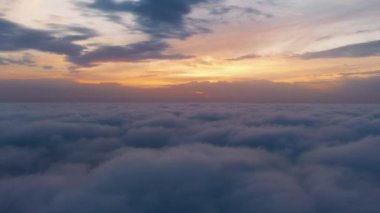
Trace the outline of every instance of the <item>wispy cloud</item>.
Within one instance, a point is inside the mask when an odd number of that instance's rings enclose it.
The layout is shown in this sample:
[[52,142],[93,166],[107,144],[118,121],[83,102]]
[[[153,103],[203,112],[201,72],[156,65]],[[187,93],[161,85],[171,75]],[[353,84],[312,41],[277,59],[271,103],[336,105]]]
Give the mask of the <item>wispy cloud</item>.
[[306,59],[327,58],[348,58],[363,57],[367,57],[380,56],[380,41],[376,40],[377,41],[364,42],[366,43],[353,44],[336,48],[317,52],[311,52],[301,55],[301,57]]
[[29,54],[25,54],[21,57],[12,57],[8,56],[4,57],[0,57],[0,65],[17,65],[30,66],[34,66],[35,64],[35,63],[31,55]]

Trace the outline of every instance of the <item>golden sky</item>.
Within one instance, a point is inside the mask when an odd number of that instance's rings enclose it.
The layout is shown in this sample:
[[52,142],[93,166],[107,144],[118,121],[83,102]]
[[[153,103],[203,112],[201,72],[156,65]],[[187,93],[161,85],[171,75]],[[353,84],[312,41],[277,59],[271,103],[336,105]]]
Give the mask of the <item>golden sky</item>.
[[0,0],[0,79],[69,79],[81,82],[112,82],[141,87],[157,87],[199,81],[215,82],[219,81],[268,80],[278,82],[302,82],[334,80],[346,77],[366,77],[376,75],[373,71],[380,70],[380,25],[378,21],[380,10],[380,2],[376,0],[361,1],[356,0],[179,0],[175,2],[168,0],[37,0]]

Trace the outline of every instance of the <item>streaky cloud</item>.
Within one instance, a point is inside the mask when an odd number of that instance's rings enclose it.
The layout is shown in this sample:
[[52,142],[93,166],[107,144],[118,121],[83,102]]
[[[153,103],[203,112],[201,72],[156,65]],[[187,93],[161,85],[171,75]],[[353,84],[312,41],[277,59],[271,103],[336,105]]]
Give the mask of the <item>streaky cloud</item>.
[[0,65],[19,65],[32,67],[35,66],[35,63],[33,59],[30,54],[24,54],[21,58],[19,57],[0,57]]
[[369,57],[380,56],[380,40],[375,40],[377,41],[364,42],[366,43],[353,44],[336,48],[317,52],[312,52],[306,53],[301,55],[301,58],[308,59],[329,58],[350,58],[365,57]]
[[244,55],[233,58],[228,58],[225,60],[232,61],[239,61],[243,60],[254,59],[261,58],[262,56],[255,54],[246,54],[248,55]]
[[39,30],[28,28],[4,19],[0,18],[0,51],[12,51],[33,50],[37,50],[45,52],[49,52],[62,55],[78,55],[85,48],[72,42],[78,39],[71,37],[59,37],[55,36],[53,32],[43,30]]
[[192,56],[188,56],[180,54],[168,54],[162,53],[171,48],[168,44],[161,41],[153,40],[148,41],[140,42],[124,46],[102,46],[93,51],[83,53],[82,55],[73,56],[69,57],[69,60],[74,63],[81,66],[94,66],[97,64],[107,62],[137,62],[149,60],[178,59],[184,59]]

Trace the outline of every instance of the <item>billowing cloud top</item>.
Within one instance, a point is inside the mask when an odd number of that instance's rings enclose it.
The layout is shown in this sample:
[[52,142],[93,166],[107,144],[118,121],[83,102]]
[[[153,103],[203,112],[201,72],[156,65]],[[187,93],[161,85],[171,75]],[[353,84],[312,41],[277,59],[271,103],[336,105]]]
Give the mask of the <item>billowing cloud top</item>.
[[16,213],[107,212],[111,213],[130,212],[174,212],[208,212],[323,213],[349,212],[374,213],[379,211],[380,181],[379,157],[380,113],[378,106],[368,105],[250,105],[233,104],[229,105],[181,104],[164,105],[108,104],[80,104],[76,105],[38,104],[33,105],[17,104],[1,104],[0,114],[0,212]]

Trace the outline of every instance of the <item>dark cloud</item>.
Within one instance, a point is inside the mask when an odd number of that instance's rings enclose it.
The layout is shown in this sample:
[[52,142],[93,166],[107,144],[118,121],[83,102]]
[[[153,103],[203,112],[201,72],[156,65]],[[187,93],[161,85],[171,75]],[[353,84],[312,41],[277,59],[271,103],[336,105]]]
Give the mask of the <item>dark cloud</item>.
[[[135,62],[156,59],[180,59],[190,57],[179,54],[168,54],[162,53],[170,48],[166,43],[159,41],[148,41],[136,43],[124,46],[102,46],[95,50],[89,52],[83,51],[87,48],[72,42],[90,39],[98,35],[96,31],[90,29],[77,26],[65,26],[53,24],[49,25],[52,31],[37,30],[24,27],[4,19],[0,19],[0,51],[11,51],[36,50],[58,54],[65,55],[70,62],[80,66],[91,66],[103,62],[116,62],[131,61]],[[9,64],[32,65],[33,63],[28,56],[21,59],[5,58],[0,58],[0,64]]]
[[30,50],[28,49],[36,50],[64,55],[79,55],[84,48],[82,46],[74,44],[73,42],[75,39],[71,37],[67,38],[63,37],[56,37],[52,32],[48,31],[32,29],[22,26],[4,19],[0,19],[0,51],[13,51]]
[[155,38],[185,38],[193,34],[194,32],[200,30],[195,28],[187,26],[186,17],[192,11],[192,7],[201,3],[209,2],[211,0],[159,0],[161,1],[153,0],[127,1],[101,0],[95,0],[94,2],[88,5],[88,7],[100,10],[106,12],[125,12],[134,14],[140,30],[150,35]]
[[[97,36],[97,32],[90,29],[77,26],[65,26],[53,24],[49,25],[52,31],[46,31],[27,28],[0,18],[0,51],[20,51],[29,49],[65,55],[70,62],[80,66],[93,66],[99,63],[106,62],[136,62],[148,60],[173,59],[181,59],[191,57],[179,54],[165,54],[164,51],[171,49],[168,44],[159,40],[150,40],[123,46],[101,46],[92,51],[85,51],[85,47],[72,42],[84,40]],[[5,58],[0,58],[0,64],[12,64],[31,65],[33,64],[29,57],[25,57],[21,59]]]
[[[191,57],[180,54],[166,54],[165,51],[171,49],[168,44],[159,40],[150,40],[123,46],[101,46],[92,51],[85,51],[86,47],[72,42],[89,39],[98,35],[96,31],[90,29],[77,26],[65,26],[53,24],[49,25],[52,31],[37,30],[24,27],[4,19],[0,19],[0,51],[11,51],[36,50],[58,54],[65,55],[68,61],[78,66],[92,66],[104,62],[136,62],[148,60],[175,59],[181,59]],[[32,65],[31,61],[26,58],[21,59],[0,58],[0,64],[11,64]]]
[[[85,5],[90,8],[100,10],[107,13],[107,17],[121,24],[121,19],[117,14],[121,12],[131,13],[136,16],[136,20],[139,30],[151,36],[147,41],[125,45],[105,46],[97,46],[96,50],[86,51],[86,46],[78,45],[73,42],[80,41],[89,39],[98,35],[96,31],[78,26],[66,26],[55,24],[50,24],[51,31],[31,29],[0,18],[0,39],[3,41],[0,44],[0,51],[19,51],[31,49],[65,55],[68,61],[73,63],[74,67],[89,66],[95,66],[101,63],[108,62],[137,62],[149,60],[178,59],[189,58],[190,56],[179,54],[169,54],[164,52],[172,48],[163,40],[170,38],[184,39],[194,34],[202,32],[209,32],[208,28],[204,26],[207,21],[187,17],[191,12],[194,6],[205,3],[214,3],[219,0],[183,0],[177,1],[169,0],[155,1],[157,0],[127,1],[97,0],[91,3]],[[210,7],[210,14],[217,14],[234,11],[241,11],[245,13],[258,15],[269,16],[256,9],[250,8],[243,8],[234,6]],[[10,63],[23,63],[19,61],[11,61],[3,59],[1,64]]]
[[369,42],[363,43],[349,45],[340,47],[334,49],[326,50],[318,52],[312,52],[301,55],[302,58],[307,59],[328,58],[341,58],[348,57],[346,58],[362,57],[366,57],[379,56],[380,54],[380,41],[373,41]]
[[[117,84],[83,84],[65,80],[6,80],[0,81],[0,102],[116,102],[238,102],[261,103],[380,103],[380,96],[377,92],[380,88],[380,78],[375,76],[371,78],[351,78],[347,77],[337,81],[331,82],[319,82],[316,87],[315,83],[278,83],[267,81],[220,82],[215,83],[203,82],[198,82],[169,86],[161,88],[144,89],[124,86]],[[84,58],[76,63],[88,66],[96,62],[103,62],[98,57],[112,57],[104,53],[99,56],[95,55],[88,58]],[[136,50],[136,55],[127,60],[147,60],[149,59],[135,58],[138,54],[138,50]],[[119,60],[126,59],[127,55],[109,59],[107,60]],[[320,86],[327,88],[326,90],[319,90]],[[210,115],[210,119],[214,119],[214,115]]]
[[355,212],[374,213],[379,211],[380,181],[378,142],[380,135],[380,112],[377,105],[290,105],[268,104],[262,105],[244,104],[29,104],[0,104],[0,211],[13,213],[106,212],[281,212],[314,213]]
[[74,56],[69,58],[70,61],[78,65],[85,66],[91,66],[98,63],[107,62],[136,62],[148,60],[159,59],[183,59],[191,56],[187,56],[179,54],[168,54],[162,53],[166,50],[170,49],[169,45],[165,43],[160,41],[151,40],[149,41],[134,43],[129,45],[123,46],[103,46],[93,51],[85,53],[79,56]]

